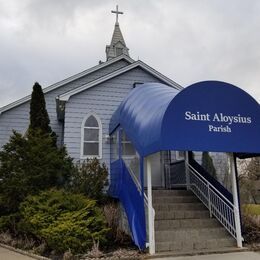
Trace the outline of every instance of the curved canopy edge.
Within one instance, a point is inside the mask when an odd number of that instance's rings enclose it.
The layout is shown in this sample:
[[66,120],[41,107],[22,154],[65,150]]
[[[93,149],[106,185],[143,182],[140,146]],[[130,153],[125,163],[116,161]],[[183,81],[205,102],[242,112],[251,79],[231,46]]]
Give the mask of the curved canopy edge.
[[112,117],[110,128],[111,133],[118,123],[123,127],[127,135],[134,145],[140,155],[145,156],[158,151],[165,150],[181,150],[247,153],[260,154],[260,107],[257,101],[244,91],[237,87],[227,83],[218,81],[204,81],[192,85],[180,91],[159,83],[150,83],[144,84],[132,90]]

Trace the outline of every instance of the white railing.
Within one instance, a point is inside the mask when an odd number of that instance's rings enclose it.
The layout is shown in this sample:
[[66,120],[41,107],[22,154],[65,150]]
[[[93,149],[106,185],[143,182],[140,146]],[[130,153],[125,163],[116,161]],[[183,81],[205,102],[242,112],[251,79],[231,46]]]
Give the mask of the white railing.
[[210,217],[215,216],[219,221],[233,237],[237,240],[237,236],[235,218],[235,214],[239,210],[228,200],[209,182],[197,171],[189,164],[187,164],[188,168],[187,172],[189,179],[189,183],[188,187],[202,202],[205,206],[209,209]]
[[[132,167],[130,167],[126,165],[127,168],[129,173],[130,173],[130,175],[136,186],[140,195],[142,196],[142,188],[140,183],[138,179],[135,174],[131,168]],[[144,195],[144,201],[146,208],[145,213],[146,211],[146,213],[151,211],[152,213],[152,222],[154,226],[155,216],[155,211],[153,207],[152,206],[150,210],[149,211],[148,204],[148,198],[146,194],[145,192]],[[149,237],[149,227],[147,230],[147,237]],[[146,247],[149,247],[149,243],[146,243]],[[148,222],[146,219],[146,223],[148,223]],[[147,214],[146,217],[147,218]]]

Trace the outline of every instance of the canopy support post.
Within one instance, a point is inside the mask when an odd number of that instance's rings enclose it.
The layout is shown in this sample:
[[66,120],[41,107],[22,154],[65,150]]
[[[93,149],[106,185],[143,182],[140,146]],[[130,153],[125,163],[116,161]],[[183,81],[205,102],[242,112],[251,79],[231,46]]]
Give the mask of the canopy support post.
[[142,198],[144,202],[144,157],[142,156],[140,156],[140,180],[141,186]]
[[234,154],[232,153],[228,153],[231,177],[232,179],[232,189],[233,197],[234,209],[234,213],[236,232],[237,246],[241,248],[243,247],[242,245],[241,226],[240,215],[239,210],[239,206],[238,193],[236,175],[235,165]]
[[152,205],[152,185],[151,166],[151,162],[149,156],[146,158],[147,168],[146,166],[147,174],[147,186],[148,204],[148,218],[149,236],[149,251],[150,255],[154,255],[155,253],[155,249],[154,224],[154,213]]
[[190,182],[189,167],[189,152],[187,151],[185,151],[185,172],[186,182],[186,186],[187,190],[190,190]]

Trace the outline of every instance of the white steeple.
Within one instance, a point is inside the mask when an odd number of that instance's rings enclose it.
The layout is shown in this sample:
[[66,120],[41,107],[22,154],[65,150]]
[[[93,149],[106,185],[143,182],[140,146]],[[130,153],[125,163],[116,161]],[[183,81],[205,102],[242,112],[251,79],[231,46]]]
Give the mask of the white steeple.
[[111,59],[118,56],[122,54],[129,56],[129,50],[126,46],[124,39],[119,26],[118,17],[119,14],[123,14],[124,13],[118,10],[118,4],[116,7],[116,11],[114,11],[112,10],[111,12],[116,14],[116,20],[113,34],[112,39],[110,45],[107,45],[106,48],[106,56],[107,60]]

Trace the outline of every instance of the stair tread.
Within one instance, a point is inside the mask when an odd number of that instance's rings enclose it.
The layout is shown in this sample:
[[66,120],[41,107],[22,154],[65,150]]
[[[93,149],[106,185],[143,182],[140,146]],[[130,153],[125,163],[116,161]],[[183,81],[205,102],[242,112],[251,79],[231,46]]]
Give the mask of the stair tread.
[[[229,236],[225,237],[217,238],[209,238],[208,237],[207,242],[213,241],[217,241],[222,240],[237,242],[236,241],[233,237]],[[158,241],[157,244],[169,243],[170,244],[176,243],[176,241],[168,241],[166,242],[162,241]],[[197,241],[192,241],[192,243],[195,243],[202,242],[204,241],[199,241],[195,240]],[[179,243],[179,242],[181,243],[186,242],[188,241],[182,241],[178,240],[177,242]]]
[[155,222],[155,228],[159,230],[167,229],[171,230],[172,229],[183,228],[200,227],[216,227],[221,226],[217,220],[216,219],[208,218],[194,218],[192,219],[156,219]]
[[[190,221],[204,221],[206,220],[219,223],[215,218],[211,218],[210,217],[206,218],[202,218],[204,219],[200,218],[193,218],[187,219]],[[169,221],[186,221],[188,220],[186,219],[157,219],[154,221],[159,222],[161,222],[166,221],[164,222]]]
[[157,202],[153,203],[153,206],[158,205],[169,205],[176,204],[181,205],[183,204],[188,205],[186,204],[190,205],[188,204],[195,205],[193,204],[198,205],[204,205],[204,204],[198,201],[194,202],[169,202],[161,204],[162,203],[155,203]]
[[162,211],[171,212],[193,212],[191,211],[200,212],[207,212],[209,211],[205,208],[206,209],[202,208],[200,209],[169,209],[165,210],[167,209],[161,210],[157,210],[157,212],[164,212]]
[[232,238],[222,238],[218,239],[214,238],[215,239],[209,239],[206,241],[195,241],[191,243],[181,242],[157,242],[156,245],[156,251],[159,252],[168,252],[172,251],[177,252],[185,252],[190,251],[194,252],[198,250],[213,250],[211,249],[217,250],[231,248],[235,246],[236,245],[236,241]]
[[200,227],[186,227],[176,228],[176,230],[164,230],[154,231],[157,232],[171,232],[173,233],[177,231],[185,231],[183,232],[190,231],[195,231],[199,230],[204,231],[212,231],[212,229],[220,229],[224,231],[226,231],[226,229],[224,227],[220,226],[216,227],[204,227],[206,228]]
[[239,248],[234,245],[235,246],[231,246],[227,247],[227,246],[219,248],[203,249],[184,250],[180,251],[162,251],[156,252],[156,256],[164,258],[165,257],[169,257],[186,256],[201,255],[221,253],[221,254],[225,253],[236,252],[241,252],[248,251],[248,248],[244,247],[243,248]]

